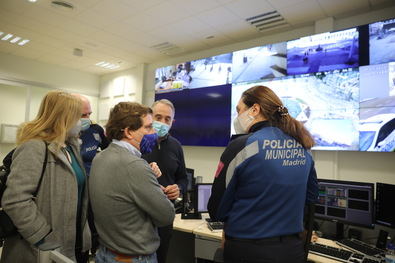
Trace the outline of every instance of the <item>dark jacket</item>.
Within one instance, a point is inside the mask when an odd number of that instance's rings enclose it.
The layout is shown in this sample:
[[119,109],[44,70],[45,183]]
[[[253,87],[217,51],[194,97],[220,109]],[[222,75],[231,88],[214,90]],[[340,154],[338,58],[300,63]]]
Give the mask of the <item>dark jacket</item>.
[[158,182],[165,187],[169,185],[176,184],[180,187],[181,192],[185,192],[187,185],[187,177],[186,173],[184,156],[182,148],[180,142],[172,136],[167,135],[164,139],[160,141],[156,148],[150,153],[142,156],[148,163],[156,162],[162,172],[162,176],[158,177]]

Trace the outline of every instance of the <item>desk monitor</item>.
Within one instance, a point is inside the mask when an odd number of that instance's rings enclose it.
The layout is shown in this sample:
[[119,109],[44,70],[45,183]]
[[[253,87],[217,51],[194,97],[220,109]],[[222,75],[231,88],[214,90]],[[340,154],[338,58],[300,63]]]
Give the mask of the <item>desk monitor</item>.
[[207,206],[209,199],[211,195],[212,184],[210,183],[200,183],[196,184],[196,204],[197,212],[200,213],[207,213],[208,211]]
[[337,237],[341,238],[343,234],[343,223],[346,224],[355,225],[370,228],[374,227],[373,217],[374,213],[373,201],[374,191],[374,184],[370,183],[344,181],[336,180],[332,180],[318,179],[319,195],[315,210],[315,218],[333,221],[338,223],[337,233]]
[[395,228],[395,211],[394,207],[395,193],[395,185],[388,184],[382,183],[376,183],[376,203],[375,220],[377,224],[383,225],[388,227]]

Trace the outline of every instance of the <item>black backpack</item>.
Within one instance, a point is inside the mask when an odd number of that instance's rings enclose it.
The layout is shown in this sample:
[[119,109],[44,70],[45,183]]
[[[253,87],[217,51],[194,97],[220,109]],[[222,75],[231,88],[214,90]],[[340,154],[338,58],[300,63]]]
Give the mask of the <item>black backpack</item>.
[[3,164],[4,165],[0,166],[0,202],[6,187],[6,183],[8,176],[10,172],[12,160],[12,156],[15,150],[14,148],[13,150],[8,153],[3,160]]
[[[18,233],[16,228],[12,221],[2,208],[0,208],[0,247],[1,247],[5,238],[15,235]],[[15,149],[9,152],[3,160],[3,164],[0,168],[0,204],[2,199],[4,192],[6,188],[6,184],[8,176],[11,172],[12,156],[15,150]],[[46,166],[48,155],[47,143],[45,141],[45,156],[41,174],[37,188],[33,195],[35,197],[36,197],[42,181]]]

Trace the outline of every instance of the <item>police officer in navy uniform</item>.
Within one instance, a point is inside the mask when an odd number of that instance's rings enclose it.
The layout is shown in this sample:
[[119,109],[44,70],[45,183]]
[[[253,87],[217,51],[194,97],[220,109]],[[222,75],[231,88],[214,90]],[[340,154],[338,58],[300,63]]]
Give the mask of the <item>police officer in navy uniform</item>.
[[233,121],[236,133],[245,135],[239,135],[230,142],[221,157],[216,173],[208,206],[209,213],[212,219],[224,222],[224,259],[225,263],[234,262],[253,262],[300,263],[305,261],[304,242],[299,235],[303,230],[303,216],[305,203],[315,203],[318,193],[317,178],[313,160],[309,149],[315,144],[312,137],[302,124],[290,116],[287,109],[273,91],[264,86],[255,86],[245,91],[238,103],[237,107],[238,117]]
[[110,144],[106,137],[104,133],[104,129],[98,124],[94,123],[90,120],[90,116],[92,113],[91,106],[89,100],[84,96],[77,94],[73,94],[80,98],[83,102],[83,107],[81,119],[82,129],[80,136],[82,143],[80,148],[81,150],[81,154],[87,174],[89,175],[91,165],[92,161],[96,154],[100,150],[104,150]]
[[[82,100],[83,104],[81,119],[81,130],[80,137],[81,143],[80,148],[80,152],[84,165],[86,173],[89,176],[91,165],[94,157],[99,150],[104,150],[110,144],[104,133],[104,129],[99,125],[94,123],[90,120],[90,116],[92,112],[90,101],[84,96],[79,94],[72,94],[78,97]],[[92,246],[91,251],[94,256],[98,245],[98,235],[96,229],[94,225],[93,214],[89,203],[88,214],[88,222],[91,230],[92,236]],[[89,255],[87,253],[86,258],[87,263]]]

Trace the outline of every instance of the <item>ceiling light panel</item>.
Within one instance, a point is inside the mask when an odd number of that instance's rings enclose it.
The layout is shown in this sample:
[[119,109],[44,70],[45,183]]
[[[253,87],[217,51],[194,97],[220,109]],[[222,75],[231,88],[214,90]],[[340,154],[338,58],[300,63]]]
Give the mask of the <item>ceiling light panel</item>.
[[17,44],[21,46],[22,46],[29,42],[31,40],[25,39],[21,38],[23,37],[17,36],[16,36],[12,33],[6,33],[2,31],[0,31],[0,37],[1,41],[7,41],[12,44]]
[[29,42],[31,41],[27,39],[25,39],[18,43],[19,46],[22,46],[28,43]]
[[94,65],[107,69],[116,69],[120,67],[121,66],[117,64],[113,64],[105,61],[102,61],[97,63]]
[[17,36],[11,40],[10,39],[10,43],[13,43],[14,44],[20,40],[21,40],[21,37]]
[[12,37],[13,37],[13,34],[7,34],[0,40],[6,41]]

